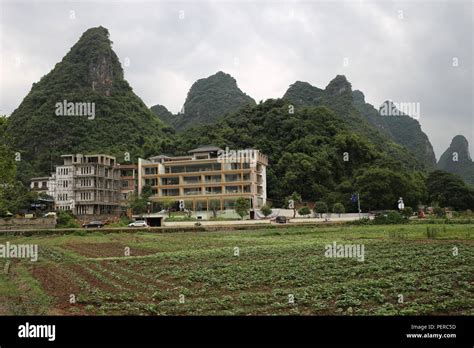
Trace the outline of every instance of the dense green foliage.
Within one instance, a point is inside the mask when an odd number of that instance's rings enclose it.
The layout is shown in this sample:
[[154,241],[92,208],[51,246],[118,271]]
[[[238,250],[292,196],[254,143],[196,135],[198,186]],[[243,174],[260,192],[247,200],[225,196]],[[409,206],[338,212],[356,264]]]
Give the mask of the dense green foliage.
[[158,104],[153,106],[150,109],[156,116],[165,123],[171,125],[174,123],[176,116],[171,113],[165,106]]
[[412,207],[408,206],[409,207],[405,207],[401,212],[401,213],[404,217],[409,218],[412,216],[414,211]]
[[209,124],[213,123],[219,118],[229,113],[234,112],[247,105],[255,105],[255,101],[239,89],[235,80],[232,76],[221,71],[209,77],[197,80],[191,87],[189,91],[185,102],[183,108],[179,114],[173,115],[168,112],[159,105],[150,108],[159,118],[173,126],[178,130],[186,129],[194,125]]
[[0,144],[0,216],[4,216],[8,213],[14,214],[23,209],[28,209],[33,201],[37,198],[35,192],[30,192],[24,184],[17,180],[16,174],[17,172],[17,161],[15,161],[15,154],[5,144]]
[[[389,156],[403,163],[405,167],[420,169],[424,168],[423,162],[417,160],[413,154],[401,145],[395,142],[395,140],[385,128],[372,123],[374,118],[382,119],[377,111],[369,104],[365,104],[363,94],[357,90],[354,97],[351,85],[344,76],[338,75],[332,80],[324,90],[317,88],[305,82],[297,82],[290,86],[283,98],[288,100],[297,108],[308,106],[325,106],[331,109],[338,116],[342,119],[351,131],[369,140],[380,150],[385,152]],[[368,109],[369,117],[365,114]],[[363,108],[359,107],[363,104]]]
[[449,147],[441,156],[437,165],[438,168],[445,171],[459,175],[466,183],[474,185],[474,161],[471,159],[469,151],[469,145],[467,140],[463,135],[458,135],[453,138]]
[[360,193],[361,205],[364,210],[391,209],[396,209],[399,197],[402,197],[406,206],[417,207],[418,204],[426,201],[426,192],[424,178],[422,174],[418,173],[409,173],[387,168],[370,168],[356,176],[356,184]]
[[427,179],[427,188],[429,197],[429,201],[434,203],[434,205],[438,204],[442,207],[450,207],[456,210],[461,210],[472,209],[474,206],[474,189],[464,183],[462,179],[457,175],[442,171],[437,170],[430,173]]
[[80,227],[78,223],[76,221],[74,217],[71,212],[67,211],[58,211],[57,214],[57,220],[56,227],[59,228],[75,228]]
[[372,222],[374,225],[383,224],[381,225],[392,224],[398,224],[407,223],[408,219],[398,212],[396,211],[390,211],[385,214],[382,214],[375,217]]
[[[170,128],[166,128],[162,123],[135,94],[123,76],[123,71],[117,56],[112,50],[107,29],[99,27],[87,30],[62,60],[53,70],[36,83],[17,109],[10,116],[6,132],[12,149],[22,154],[19,171],[29,177],[49,174],[53,164],[60,163],[60,155],[67,153],[105,153],[117,156],[118,160],[123,162],[125,153],[130,153],[132,162],[139,156],[145,156],[169,150]],[[95,117],[90,119],[86,116],[57,116],[56,104],[64,101],[76,103],[95,103]]]

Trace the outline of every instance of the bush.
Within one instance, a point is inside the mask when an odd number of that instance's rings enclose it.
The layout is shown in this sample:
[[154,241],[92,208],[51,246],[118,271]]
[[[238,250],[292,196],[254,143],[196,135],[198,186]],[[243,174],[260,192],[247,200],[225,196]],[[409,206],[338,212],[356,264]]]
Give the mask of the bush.
[[413,209],[410,207],[405,207],[402,211],[401,213],[404,217],[409,218],[413,215]]
[[385,214],[383,214],[379,215],[374,218],[373,223],[374,224],[378,225],[379,224],[400,224],[408,222],[408,221],[409,220],[402,216],[399,212],[395,211],[390,211]]
[[262,206],[260,210],[262,214],[266,217],[270,215],[272,213],[272,209],[267,205],[263,205],[265,206]]
[[57,220],[56,227],[59,228],[76,228],[80,227],[72,213],[67,211],[59,211],[57,214]]
[[197,219],[196,217],[184,216],[176,216],[176,215],[174,216],[165,218],[165,221],[170,222],[175,222],[192,221],[196,221]]
[[434,209],[433,207],[433,213],[436,217],[441,218],[443,218],[445,215],[445,210],[443,208],[439,207],[435,207]]
[[339,218],[341,214],[345,213],[345,208],[343,204],[339,203],[335,203],[332,209],[333,213],[337,213],[339,216]]
[[305,216],[311,214],[311,210],[307,206],[303,206],[305,207],[301,207],[298,211],[298,214],[302,216]]
[[119,221],[109,224],[110,227],[127,227],[130,222],[134,221],[125,216],[122,216],[119,220]]
[[371,220],[367,217],[363,217],[358,220],[350,221],[346,222],[346,224],[353,225],[370,225],[372,224],[372,220]]

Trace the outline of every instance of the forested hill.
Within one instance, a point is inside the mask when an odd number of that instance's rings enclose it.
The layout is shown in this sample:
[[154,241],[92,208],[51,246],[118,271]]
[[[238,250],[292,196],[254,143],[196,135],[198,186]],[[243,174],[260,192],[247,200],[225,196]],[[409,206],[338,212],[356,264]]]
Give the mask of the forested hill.
[[229,113],[234,112],[246,105],[255,105],[255,101],[250,97],[240,90],[235,79],[232,76],[220,71],[215,74],[206,78],[200,79],[194,83],[189,91],[185,102],[181,112],[176,115],[171,115],[165,112],[160,105],[150,108],[158,117],[178,130],[186,129],[195,125],[210,124]]
[[469,146],[468,141],[463,135],[458,135],[453,138],[451,143],[447,150],[442,154],[437,165],[439,169],[459,175],[466,182],[474,186],[474,163],[471,158],[469,151]]
[[[342,202],[350,212],[356,209],[349,199],[351,194],[359,189],[367,208],[385,207],[392,208],[398,197],[403,196],[409,204],[415,205],[425,194],[424,189],[423,174],[403,164],[392,155],[366,137],[352,130],[351,124],[327,107],[298,107],[292,110],[292,103],[283,99],[265,101],[255,106],[247,106],[235,113],[228,115],[214,124],[192,128],[184,132],[177,142],[178,153],[184,154],[188,149],[204,144],[214,144],[223,148],[227,146],[234,149],[245,148],[256,148],[268,155],[270,164],[267,171],[268,196],[273,200],[280,201],[294,191],[298,192],[307,200],[324,200],[330,205],[336,202]],[[400,149],[400,153],[406,150]]]
[[335,112],[346,124],[352,131],[369,140],[393,158],[401,162],[407,167],[421,169],[425,169],[425,165],[411,152],[402,144],[397,143],[394,138],[387,133],[372,124],[371,120],[362,113],[359,107],[359,103],[354,98],[351,84],[347,80],[344,76],[338,75],[329,83],[325,89],[321,89],[313,86],[305,82],[298,81],[291,85],[282,98],[289,100],[297,109],[306,106],[326,106]]
[[[95,152],[116,155],[121,162],[126,152],[130,153],[132,161],[137,156],[167,149],[173,130],[162,123],[148,108],[134,92],[126,80],[119,60],[111,47],[108,30],[102,27],[88,29],[59,63],[46,75],[33,85],[29,93],[9,118],[6,133],[6,139],[12,150],[21,153],[20,172],[26,176],[49,174],[53,164],[60,163],[59,155],[75,152]],[[63,104],[66,100],[68,107],[63,110],[58,109],[58,103]]]
[[430,170],[434,169],[436,162],[434,151],[427,135],[422,131],[420,123],[415,119],[398,110],[393,102],[389,101],[384,102],[380,107],[385,107],[394,112],[389,116],[384,116],[370,104],[365,102],[364,94],[360,91],[354,91],[353,94],[354,105],[367,120],[382,133],[397,143],[408,149],[419,161],[425,165],[426,169]]

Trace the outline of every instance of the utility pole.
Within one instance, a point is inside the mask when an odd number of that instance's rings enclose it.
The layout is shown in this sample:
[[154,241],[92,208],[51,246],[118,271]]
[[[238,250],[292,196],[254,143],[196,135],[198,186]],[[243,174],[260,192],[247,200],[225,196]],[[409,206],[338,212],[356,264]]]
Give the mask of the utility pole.
[[360,205],[360,196],[358,192],[357,194],[358,207],[359,219],[360,219],[361,210]]
[[358,206],[358,210],[359,220],[360,218],[361,211],[360,206],[360,197],[359,192],[354,193],[356,194],[353,193],[351,197],[351,200],[354,204],[356,199],[357,200]]

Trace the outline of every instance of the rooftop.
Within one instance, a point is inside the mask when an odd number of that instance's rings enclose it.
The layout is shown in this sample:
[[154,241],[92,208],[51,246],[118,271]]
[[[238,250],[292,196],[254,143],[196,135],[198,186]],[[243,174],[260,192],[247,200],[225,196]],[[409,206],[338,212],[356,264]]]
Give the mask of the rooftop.
[[212,152],[222,151],[222,149],[218,147],[211,145],[202,145],[197,148],[189,151],[187,152],[191,154],[195,153],[199,153]]

